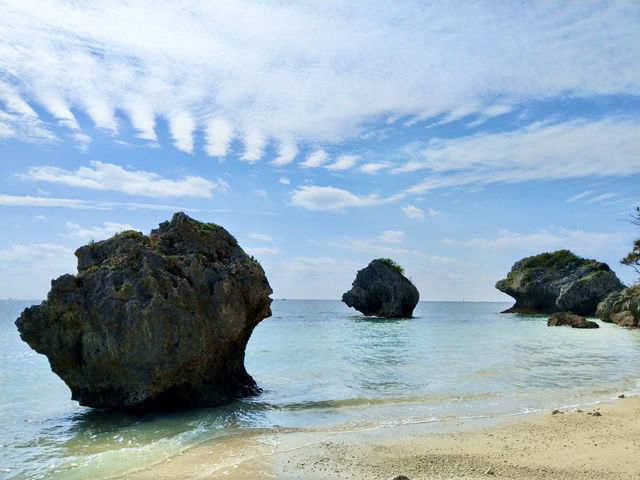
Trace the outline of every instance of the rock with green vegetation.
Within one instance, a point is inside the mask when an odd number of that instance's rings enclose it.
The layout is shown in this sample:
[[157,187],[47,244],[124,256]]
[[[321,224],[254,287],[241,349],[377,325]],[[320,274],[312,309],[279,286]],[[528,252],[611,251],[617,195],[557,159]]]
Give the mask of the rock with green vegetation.
[[52,370],[64,380],[71,390],[73,398],[85,406],[128,410],[177,409],[218,405],[240,396],[259,392],[259,388],[244,367],[245,348],[253,330],[261,320],[271,315],[271,289],[261,266],[244,252],[233,236],[220,226],[199,222],[182,213],[176,213],[170,222],[164,222],[148,236],[132,231],[123,232],[105,241],[93,242],[76,250],[78,275],[64,275],[53,281],[47,300],[40,305],[27,308],[16,322],[22,339],[37,351],[48,357]]
[[414,309],[419,300],[419,292],[412,282],[404,276],[404,270],[392,260],[387,258],[374,259],[366,268],[358,271],[351,289],[342,295],[342,302],[368,316],[385,317],[411,317]]
[[547,320],[547,326],[569,326],[573,328],[590,329],[595,328],[599,328],[599,325],[593,321],[587,320],[582,316],[574,314],[570,312],[559,312],[554,314]]
[[515,305],[503,313],[545,314],[565,311],[585,316],[594,316],[598,303],[611,293],[620,291],[625,287],[605,263],[579,257],[567,250],[561,250],[551,253],[547,253],[525,258],[515,263],[506,278],[496,283],[496,288],[516,299]]
[[605,322],[614,323],[618,325],[634,328],[640,328],[640,285],[636,285],[618,292],[615,292],[606,297],[597,307],[596,316]]

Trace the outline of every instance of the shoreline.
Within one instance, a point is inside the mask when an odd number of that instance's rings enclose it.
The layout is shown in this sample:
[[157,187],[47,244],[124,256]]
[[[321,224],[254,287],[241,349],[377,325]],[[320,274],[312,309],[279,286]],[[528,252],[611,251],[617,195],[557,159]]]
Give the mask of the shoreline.
[[172,458],[121,478],[141,480],[158,480],[174,478],[241,479],[387,479],[403,474],[411,480],[451,479],[478,480],[492,478],[533,480],[538,479],[569,480],[585,479],[638,480],[640,475],[640,395],[583,407],[527,414],[520,416],[479,419],[458,419],[448,432],[434,433],[421,423],[360,431],[330,432],[298,432],[249,436],[202,444]]

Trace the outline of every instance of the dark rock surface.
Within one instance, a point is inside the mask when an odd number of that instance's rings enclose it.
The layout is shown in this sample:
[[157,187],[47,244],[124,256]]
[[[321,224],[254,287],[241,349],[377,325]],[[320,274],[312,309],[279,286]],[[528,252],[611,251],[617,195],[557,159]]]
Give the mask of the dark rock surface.
[[554,314],[549,318],[547,322],[547,326],[569,326],[573,328],[599,328],[599,325],[595,322],[587,320],[582,316],[578,315],[568,312],[560,312]]
[[86,406],[121,409],[191,408],[221,404],[241,395],[256,393],[260,390],[244,366],[245,347],[254,328],[261,320],[271,315],[271,289],[261,266],[243,251],[233,236],[217,225],[197,222],[183,213],[176,213],[170,222],[164,222],[148,236],[136,231],[123,232],[107,240],[89,244],[77,249],[78,275],[64,275],[53,281],[47,300],[40,305],[27,308],[16,322],[22,339],[37,351],[48,357],[52,370],[62,378],[72,391],[72,398]]
[[525,258],[515,263],[506,278],[497,282],[495,287],[516,299],[515,305],[503,313],[552,313],[566,311],[585,316],[594,316],[598,303],[611,293],[622,290],[624,286],[606,264],[589,259],[584,259],[573,254],[567,250],[561,250]]
[[401,267],[388,259],[375,259],[365,268],[358,271],[351,289],[342,295],[342,302],[368,316],[389,317],[410,317],[419,300],[419,292],[412,282],[404,276]]
[[636,328],[640,328],[640,284],[611,294],[604,299],[597,307],[596,316],[603,321],[614,323],[621,326]]

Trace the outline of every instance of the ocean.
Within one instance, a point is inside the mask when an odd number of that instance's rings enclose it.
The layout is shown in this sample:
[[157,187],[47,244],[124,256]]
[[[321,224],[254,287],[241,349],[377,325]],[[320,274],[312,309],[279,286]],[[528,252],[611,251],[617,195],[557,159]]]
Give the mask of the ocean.
[[546,326],[546,317],[500,314],[510,303],[419,302],[412,319],[380,319],[364,317],[338,301],[276,300],[272,306],[273,316],[258,324],[247,347],[245,365],[264,393],[221,407],[162,414],[156,413],[133,415],[85,408],[70,400],[70,390],[50,369],[47,359],[20,340],[14,321],[25,307],[38,302],[6,300],[0,302],[0,479],[87,479],[124,478],[155,464],[207,445],[227,459],[257,438],[274,450],[291,434],[322,432],[335,434],[388,428],[398,425],[415,425],[428,432],[476,419],[503,418],[559,408],[586,406],[616,398],[619,394],[640,395],[640,332],[600,323],[600,329],[584,330]]

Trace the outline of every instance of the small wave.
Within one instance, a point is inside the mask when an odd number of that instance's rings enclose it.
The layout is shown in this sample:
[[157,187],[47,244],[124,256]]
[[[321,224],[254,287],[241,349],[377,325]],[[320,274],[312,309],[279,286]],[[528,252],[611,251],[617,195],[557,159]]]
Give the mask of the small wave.
[[333,400],[309,401],[298,402],[278,405],[262,405],[262,408],[271,408],[282,411],[323,410],[327,410],[347,408],[355,408],[377,406],[400,405],[438,405],[469,401],[484,400],[502,396],[499,392],[489,392],[487,393],[479,393],[459,395],[447,395],[445,394],[439,395],[405,396],[376,398],[362,397],[357,397]]

